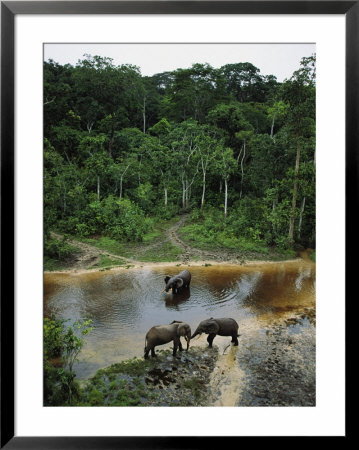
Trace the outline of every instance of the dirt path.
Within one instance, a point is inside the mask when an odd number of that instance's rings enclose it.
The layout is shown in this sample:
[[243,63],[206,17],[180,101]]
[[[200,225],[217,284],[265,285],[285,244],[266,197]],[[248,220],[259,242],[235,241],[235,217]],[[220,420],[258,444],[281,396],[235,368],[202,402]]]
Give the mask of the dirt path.
[[[165,238],[153,243],[154,244],[139,246],[136,250],[137,257],[150,250],[161,247],[164,243],[169,242],[183,250],[180,263],[187,264],[190,260],[191,256],[195,255],[200,257],[202,259],[210,259],[215,260],[217,259],[216,255],[210,254],[189,246],[181,240],[178,234],[178,230],[183,226],[188,217],[188,214],[181,216],[180,220],[173,225],[167,230]],[[143,265],[143,262],[133,258],[128,258],[110,253],[110,252],[100,249],[94,246],[74,239],[71,239],[67,242],[82,251],[71,264],[71,269],[76,271],[81,270],[95,268],[100,260],[100,256],[106,256],[133,265]],[[51,232],[52,238],[61,239],[64,237],[59,233]]]
[[183,249],[183,254],[181,255],[182,261],[180,262],[184,263],[188,263],[190,259],[191,255],[193,255],[196,251],[196,249],[191,248],[180,239],[177,233],[179,229],[183,226],[188,217],[188,214],[181,216],[181,219],[168,230],[169,237],[169,241],[174,245],[182,249]]
[[[100,256],[105,256],[119,260],[119,262],[124,262],[130,264],[139,264],[139,261],[110,253],[104,250],[100,249],[96,247],[70,238],[67,242],[71,245],[81,250],[80,254],[76,256],[71,266],[71,269],[76,270],[81,270],[90,268],[96,265],[100,260]],[[62,235],[54,232],[50,232],[52,237],[57,239],[61,239],[64,237]]]
[[[148,252],[157,248],[160,250],[164,244],[169,243],[181,249],[182,253],[177,261],[169,264],[202,264],[206,263],[210,264],[214,263],[241,264],[249,264],[261,261],[245,261],[244,257],[234,250],[223,250],[219,249],[208,251],[196,248],[184,242],[179,235],[179,231],[183,226],[188,218],[189,214],[183,214],[180,219],[165,231],[161,237],[151,244],[138,244],[132,247],[134,257],[130,258],[114,254],[107,251],[74,239],[68,240],[68,243],[79,249],[80,253],[75,256],[74,260],[69,262],[68,269],[63,271],[67,271],[77,272],[85,270],[98,269],[98,264],[101,260],[101,256],[105,256],[119,261],[119,265],[130,265],[136,267],[151,264],[157,265],[162,263],[148,263],[139,260]],[[59,239],[64,238],[60,233],[51,232],[52,237]]]

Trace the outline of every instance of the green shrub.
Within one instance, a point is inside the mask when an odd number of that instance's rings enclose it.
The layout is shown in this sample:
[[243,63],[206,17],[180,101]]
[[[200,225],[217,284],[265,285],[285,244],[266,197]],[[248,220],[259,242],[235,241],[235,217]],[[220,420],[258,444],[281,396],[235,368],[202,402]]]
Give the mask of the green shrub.
[[89,401],[92,406],[94,406],[103,405],[104,399],[102,392],[94,388],[93,388],[90,393],[89,396]]
[[154,212],[156,216],[162,219],[168,220],[174,217],[174,216],[178,215],[179,211],[179,209],[178,205],[177,205],[170,203],[166,206],[161,203],[161,205],[157,206]]
[[140,207],[128,199],[119,199],[111,195],[100,201],[96,200],[90,203],[80,214],[77,223],[71,223],[71,228],[75,224],[75,228],[69,230],[80,236],[85,237],[96,235],[104,235],[120,241],[138,242],[142,241],[143,237],[153,226],[153,221],[145,217],[144,213]]
[[[60,320],[53,317],[52,319],[44,318],[44,332],[43,336],[44,342],[44,402],[45,406],[71,405],[75,401],[80,398],[80,389],[79,385],[75,380],[75,374],[73,371],[73,365],[85,341],[82,337],[92,331],[91,320],[86,321],[82,320],[77,321],[71,326],[65,327],[65,320]],[[62,362],[62,367],[58,368],[51,365],[51,360],[56,356],[61,356]]]
[[47,359],[55,358],[61,355],[64,348],[63,336],[65,329],[64,322],[66,321],[57,319],[53,317],[51,319],[47,318],[44,318],[43,334],[44,346],[44,358]]
[[67,238],[65,237],[61,240],[50,238],[45,235],[44,242],[44,255],[50,258],[59,260],[64,261],[72,257],[79,250],[67,243]]

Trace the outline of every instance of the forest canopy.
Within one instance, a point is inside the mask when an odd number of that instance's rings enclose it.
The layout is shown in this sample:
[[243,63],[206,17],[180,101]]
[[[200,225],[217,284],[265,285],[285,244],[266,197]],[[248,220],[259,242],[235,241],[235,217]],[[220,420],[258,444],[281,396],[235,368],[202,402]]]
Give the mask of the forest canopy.
[[157,219],[167,220],[183,212],[189,212],[198,232],[216,238],[223,235],[276,248],[315,247],[315,55],[303,58],[291,78],[280,83],[274,75],[261,75],[260,69],[246,61],[215,68],[207,63],[142,77],[139,67],[125,64],[116,66],[111,58],[86,55],[76,65],[61,65],[52,60],[44,61],[44,212],[45,252],[51,252],[51,246],[47,245],[50,231],[55,230],[75,236],[107,236],[122,242],[140,242]]

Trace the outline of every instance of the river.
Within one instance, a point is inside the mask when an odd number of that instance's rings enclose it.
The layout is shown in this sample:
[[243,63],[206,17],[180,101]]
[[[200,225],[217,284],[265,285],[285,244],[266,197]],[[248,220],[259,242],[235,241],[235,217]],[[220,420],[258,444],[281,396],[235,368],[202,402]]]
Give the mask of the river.
[[[189,323],[193,331],[201,320],[211,317],[232,317],[239,323],[239,347],[229,346],[230,338],[217,336],[213,342],[219,349],[219,357],[212,378],[213,404],[226,406],[297,405],[315,405],[315,264],[308,259],[301,258],[294,261],[241,265],[220,264],[209,266],[192,265],[179,267],[151,265],[138,268],[82,273],[44,273],[44,316],[53,314],[60,318],[69,319],[69,323],[81,318],[92,318],[94,329],[86,338],[86,343],[74,368],[78,378],[86,378],[102,367],[133,357],[143,358],[145,334],[153,325],[170,323],[174,320],[181,320]],[[192,272],[192,281],[189,289],[178,295],[162,293],[165,275],[172,275],[187,267]],[[207,347],[206,336],[202,335],[198,340],[194,339],[190,345]]]

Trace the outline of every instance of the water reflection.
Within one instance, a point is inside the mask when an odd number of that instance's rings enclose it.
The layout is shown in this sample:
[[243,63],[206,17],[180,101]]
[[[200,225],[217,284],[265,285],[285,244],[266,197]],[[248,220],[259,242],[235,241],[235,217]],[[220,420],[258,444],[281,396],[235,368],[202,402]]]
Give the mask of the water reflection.
[[178,311],[179,311],[179,305],[185,302],[189,299],[191,294],[190,289],[190,287],[186,287],[188,288],[184,288],[177,294],[166,293],[165,298],[165,304],[168,309],[174,309]]
[[97,368],[134,356],[143,357],[144,335],[154,325],[170,323],[174,320],[182,320],[188,322],[193,329],[202,320],[209,317],[232,317],[240,324],[240,334],[244,325],[265,327],[267,323],[295,310],[304,311],[308,307],[313,308],[315,304],[315,264],[302,260],[296,262],[243,266],[218,265],[209,267],[199,266],[188,267],[192,274],[191,287],[176,295],[169,293],[162,293],[165,275],[178,272],[176,267],[146,267],[138,269],[78,274],[44,274],[44,315],[53,315],[74,321],[80,318],[89,318],[93,319],[94,331],[87,337],[87,343],[81,354],[81,363],[77,366],[78,376],[88,376]]

